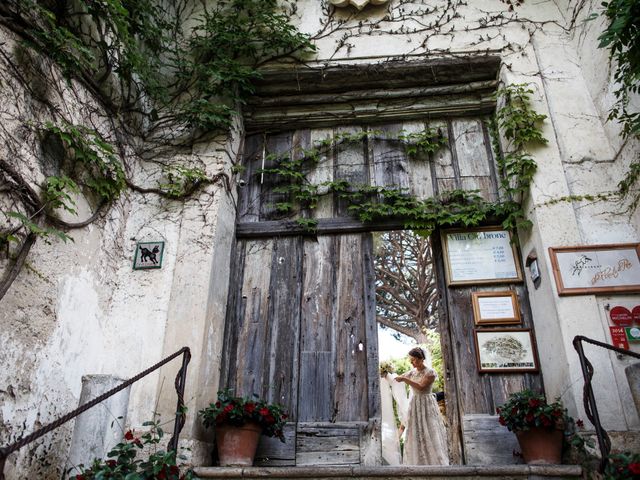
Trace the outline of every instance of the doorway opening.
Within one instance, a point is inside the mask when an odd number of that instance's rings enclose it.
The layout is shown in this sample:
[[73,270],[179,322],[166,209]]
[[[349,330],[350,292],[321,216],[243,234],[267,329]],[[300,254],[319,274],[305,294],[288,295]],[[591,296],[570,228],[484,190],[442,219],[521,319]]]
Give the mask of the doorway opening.
[[425,367],[434,369],[437,376],[429,390],[436,399],[442,419],[448,426],[445,398],[445,371],[439,315],[441,297],[438,287],[436,267],[430,237],[422,233],[409,230],[393,230],[374,234],[373,245],[375,281],[376,318],[377,324],[380,380],[382,435],[382,459],[384,464],[395,465],[403,463],[403,451],[407,433],[406,428],[411,390],[405,383],[397,382],[396,378],[409,372],[412,368],[407,355],[412,348],[419,347],[425,354]]

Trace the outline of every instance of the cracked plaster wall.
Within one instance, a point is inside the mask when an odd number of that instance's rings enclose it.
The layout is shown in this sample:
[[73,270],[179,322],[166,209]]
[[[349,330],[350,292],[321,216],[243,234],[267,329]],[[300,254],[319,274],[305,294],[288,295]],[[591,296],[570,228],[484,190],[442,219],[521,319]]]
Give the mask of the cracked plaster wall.
[[[206,187],[198,197],[182,203],[128,191],[109,209],[103,218],[85,228],[69,232],[75,241],[66,243],[55,238],[48,244],[39,239],[28,255],[28,262],[0,304],[0,444],[10,443],[77,407],[83,375],[100,373],[130,378],[187,344],[193,349],[186,406],[195,413],[196,379],[201,376],[201,361],[209,356],[208,369],[215,368],[222,331],[223,309],[207,309],[209,303],[225,304],[227,286],[224,281],[210,282],[214,269],[224,273],[227,269],[233,222],[233,202],[220,184]],[[37,135],[24,126],[27,118],[48,121],[45,109],[39,110],[20,86],[5,82],[0,83],[0,113],[5,131],[22,133],[18,167],[37,184],[45,177]],[[5,474],[9,480],[25,478],[58,479],[63,476],[73,421],[9,457]],[[179,365],[179,359],[132,386],[127,421],[134,428],[153,417],[159,406],[165,422],[175,413],[174,371]],[[101,112],[92,101],[79,85],[65,82],[59,75],[52,77],[62,94],[51,93],[49,98],[78,123],[89,122],[101,125],[101,131],[107,138],[112,134]],[[168,152],[172,156],[196,157],[211,175],[230,168],[229,159],[237,153],[239,134],[210,139],[188,153]],[[165,241],[162,269],[134,271],[131,266],[137,241]],[[154,164],[134,164],[132,160],[128,174],[140,185],[154,186],[160,172]],[[88,202],[78,197],[79,217],[64,217],[75,222],[91,213]],[[10,53],[16,40],[0,30],[0,43]],[[184,433],[187,447],[195,419],[193,413]],[[210,402],[216,392],[207,390],[203,398]],[[174,405],[162,410],[168,395]],[[221,204],[227,213],[217,216]],[[5,146],[3,157],[12,155]],[[13,208],[4,202],[2,211]],[[0,267],[8,266],[5,258]]]
[[[75,244],[37,242],[29,257],[30,268],[25,269],[0,304],[0,414],[2,439],[13,439],[77,405],[82,374],[105,373],[128,377],[188,343],[195,354],[189,372],[186,399],[192,413],[212,399],[217,383],[234,216],[233,202],[214,187],[197,199],[181,204],[130,193],[119,201],[101,222],[74,233]],[[607,54],[595,48],[596,26],[570,31],[573,1],[527,2],[512,15],[499,0],[448,3],[448,12],[441,2],[391,0],[387,6],[367,6],[360,14],[350,8],[333,11],[330,25],[326,1],[307,0],[296,2],[295,22],[306,32],[317,36],[318,56],[310,64],[375,63],[386,60],[431,58],[447,54],[499,54],[504,60],[500,78],[507,83],[532,83],[534,107],[549,117],[543,128],[550,145],[533,151],[539,167],[528,205],[534,228],[521,234],[523,256],[535,248],[541,260],[542,288],[529,287],[546,387],[551,396],[561,394],[573,413],[581,413],[581,375],[570,343],[574,334],[584,334],[606,341],[606,319],[601,311],[604,300],[593,296],[557,298],[547,252],[549,246],[631,241],[638,241],[638,218],[620,218],[609,204],[586,205],[566,202],[550,205],[544,203],[560,196],[613,189],[628,162],[638,153],[637,143],[620,144],[615,125],[602,123],[611,100],[610,76],[600,67]],[[626,407],[627,393],[620,376],[622,363],[608,355],[599,355],[593,362],[602,375],[595,385],[609,407],[603,416],[606,428],[615,430],[640,429],[637,414]],[[71,427],[41,441],[17,457],[18,469],[10,467],[7,478],[21,478],[27,472],[40,478],[58,478]],[[156,405],[167,416],[175,409],[172,385],[177,364],[133,387],[128,419],[134,426],[149,418]],[[212,173],[229,167],[229,156],[238,152],[241,133],[200,145],[192,154],[201,156]],[[152,271],[131,271],[135,241],[165,240],[164,268]],[[208,438],[191,415],[185,430],[186,444],[197,447]],[[158,172],[141,170],[133,173],[143,179],[151,179]],[[33,153],[25,155],[37,166]],[[606,378],[616,378],[616,389]]]

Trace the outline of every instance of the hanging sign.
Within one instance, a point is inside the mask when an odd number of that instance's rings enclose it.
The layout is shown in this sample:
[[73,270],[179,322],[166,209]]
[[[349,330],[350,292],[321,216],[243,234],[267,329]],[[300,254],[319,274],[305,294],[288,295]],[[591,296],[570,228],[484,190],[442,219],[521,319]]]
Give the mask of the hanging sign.
[[633,316],[631,311],[624,307],[620,306],[615,306],[610,310],[609,314],[611,321],[614,325],[623,327],[627,326],[631,326],[633,321]]
[[613,346],[624,349],[629,350],[629,345],[624,327],[610,326],[610,330],[612,342]]

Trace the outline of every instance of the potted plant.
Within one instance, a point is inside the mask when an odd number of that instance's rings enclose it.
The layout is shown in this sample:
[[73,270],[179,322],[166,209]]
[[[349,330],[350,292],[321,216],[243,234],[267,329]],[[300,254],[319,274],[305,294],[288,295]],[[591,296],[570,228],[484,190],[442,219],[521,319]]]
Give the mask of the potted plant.
[[559,401],[548,403],[544,395],[525,389],[525,390],[511,394],[506,403],[497,408],[500,424],[507,427],[510,431],[514,432],[518,440],[525,462],[535,464],[561,464],[564,431],[566,427],[573,424],[573,420]]
[[233,396],[228,389],[217,392],[218,400],[199,412],[205,427],[211,427],[215,429],[219,461],[221,466],[243,466],[252,465],[260,435],[279,438],[283,443],[285,439],[283,429],[288,417],[282,405],[274,403],[268,403],[254,395],[250,398]]

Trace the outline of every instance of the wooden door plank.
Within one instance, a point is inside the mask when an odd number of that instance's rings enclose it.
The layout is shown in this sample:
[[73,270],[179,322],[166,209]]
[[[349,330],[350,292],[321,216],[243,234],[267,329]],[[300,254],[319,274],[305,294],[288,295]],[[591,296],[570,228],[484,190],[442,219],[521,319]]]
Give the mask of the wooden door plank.
[[[279,212],[276,207],[276,203],[289,201],[289,195],[285,193],[274,192],[273,190],[279,186],[288,182],[288,179],[283,179],[279,175],[271,174],[266,174],[262,175],[258,175],[256,179],[261,185],[260,220],[272,220],[286,217],[288,213]],[[293,131],[287,131],[272,135],[268,135],[266,139],[266,151],[265,168],[271,168],[277,165],[279,159],[272,156],[289,158],[292,155]]]
[[271,265],[273,250],[273,240],[254,240],[247,243],[245,254],[245,266],[242,290],[242,299],[245,304],[243,317],[238,321],[238,339],[235,347],[237,351],[237,361],[235,385],[235,394],[243,395],[261,394],[265,383],[266,374],[265,363],[265,354],[268,347],[267,336],[269,325],[269,289],[271,273],[270,268],[264,268],[265,265]]
[[261,162],[263,154],[263,134],[254,134],[246,138],[243,147],[242,164],[245,168],[242,178],[245,184],[238,188],[238,205],[237,220],[244,222],[258,222],[260,211],[260,190],[261,192],[260,178],[257,173],[261,166]]
[[409,189],[409,171],[407,155],[404,150],[396,140],[403,129],[402,123],[394,123],[373,127],[369,129],[381,132],[368,138],[368,155],[369,159],[371,184],[376,186],[390,188],[405,189]]
[[362,253],[362,235],[343,235],[338,238],[338,254],[336,260],[336,281],[335,320],[336,341],[334,347],[334,366],[336,374],[335,395],[336,420],[343,421],[368,420],[368,400],[363,393],[366,389],[367,358],[365,345],[366,332],[364,323]]
[[[432,171],[434,160],[430,154],[417,154],[409,157],[408,162],[409,192],[420,200],[424,200],[434,196],[434,180]],[[423,121],[414,122],[403,122],[403,128],[407,134],[416,133],[424,131],[426,125]],[[433,128],[439,128],[437,124],[434,124]]]
[[461,177],[490,176],[490,165],[484,140],[484,134],[482,122],[477,119],[456,119],[451,121],[451,129],[455,143],[458,165]]
[[334,324],[333,320],[335,273],[333,266],[335,262],[335,236],[322,236],[316,240],[304,239],[304,246],[301,302],[300,367],[299,396],[298,421],[334,421],[334,371],[331,352],[334,341]]
[[245,240],[237,240],[233,242],[231,255],[232,263],[230,271],[229,290],[225,319],[224,346],[221,361],[221,371],[219,383],[219,389],[231,388],[235,388],[235,382],[237,363],[237,349],[231,347],[237,345],[239,332],[240,328],[239,323],[244,317],[244,309],[245,303],[242,298],[241,286],[243,282],[244,267],[246,246],[249,242]]
[[302,264],[302,239],[298,237],[275,238],[272,256],[269,295],[270,299],[268,317],[269,327],[267,341],[269,350],[265,365],[268,370],[268,380],[263,389],[263,395],[268,401],[281,403],[289,411],[291,422],[296,420],[298,388],[298,360],[300,317],[300,307]]
[[486,200],[492,202],[497,200],[497,192],[493,180],[490,176],[477,176],[475,177],[461,177],[461,188],[468,191],[475,190],[479,190],[479,194]]
[[430,127],[443,129],[448,140],[448,146],[439,149],[433,154],[434,172],[436,179],[455,178],[455,174],[452,155],[452,147],[454,144],[454,140],[451,136],[446,122],[434,122],[429,124]]
[[[317,165],[310,172],[307,176],[309,183],[319,185],[323,183],[332,181],[334,177],[334,157],[332,148],[320,149],[320,154]],[[309,213],[311,218],[333,218],[333,199],[331,195],[325,195],[329,187],[323,186],[319,192],[325,194],[319,200],[315,210]],[[315,129],[310,131],[309,144],[306,148],[316,148],[322,141],[333,137],[333,129]]]
[[[346,135],[353,135],[362,132],[363,128],[359,127],[339,127],[335,129],[334,136],[339,139],[335,142],[334,155],[334,176],[335,180],[345,180],[354,186],[363,185],[368,185],[368,169],[365,141],[355,141],[339,140],[340,137]],[[335,215],[339,217],[349,216],[348,208],[349,204],[347,200],[339,198],[335,200]]]

